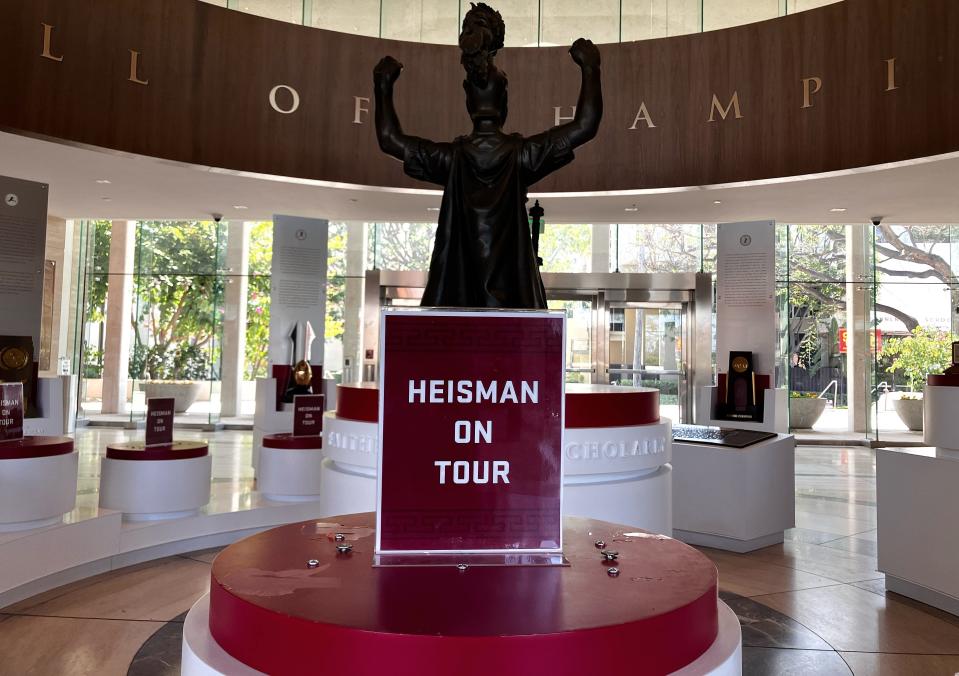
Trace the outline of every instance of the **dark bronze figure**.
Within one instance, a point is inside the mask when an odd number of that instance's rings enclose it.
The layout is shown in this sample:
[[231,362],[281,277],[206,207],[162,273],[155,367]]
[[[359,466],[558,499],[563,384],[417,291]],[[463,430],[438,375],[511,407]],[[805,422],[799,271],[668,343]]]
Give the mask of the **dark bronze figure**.
[[599,51],[591,41],[579,38],[568,51],[581,70],[581,88],[575,114],[572,121],[527,138],[502,131],[507,117],[507,77],[494,63],[495,54],[504,45],[505,25],[499,13],[483,3],[473,5],[465,17],[459,41],[466,78],[463,83],[473,131],[446,144],[403,134],[393,103],[393,88],[403,65],[387,55],[374,69],[376,131],[381,150],[404,162],[407,175],[445,187],[427,285],[422,302],[423,306],[511,308],[546,308],[545,292],[532,244],[526,209],[528,187],[574,159],[573,149],[596,137],[603,111]]

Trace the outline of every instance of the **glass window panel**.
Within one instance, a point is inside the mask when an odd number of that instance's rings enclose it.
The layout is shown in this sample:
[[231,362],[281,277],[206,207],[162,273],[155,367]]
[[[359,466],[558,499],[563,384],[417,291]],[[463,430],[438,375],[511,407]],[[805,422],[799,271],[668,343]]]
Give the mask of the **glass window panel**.
[[[787,236],[788,253],[788,281],[831,282],[835,284],[844,284],[846,277],[846,226],[839,224],[789,224]],[[784,281],[787,279],[786,272],[783,268],[784,256],[777,256],[777,278]]]
[[775,18],[785,13],[785,0],[703,0],[703,30],[715,30]]
[[[457,44],[460,22],[459,7],[455,1],[445,0],[382,0],[382,37],[411,41],[447,44]],[[507,35],[510,29],[507,21]]]
[[702,240],[702,226],[698,224],[620,224],[618,231],[618,264],[620,272],[699,272],[703,263]]
[[[509,47],[522,46],[537,46],[539,41],[539,19],[538,4],[529,0],[501,0],[492,4],[495,9],[500,12],[506,25],[505,40],[505,46]],[[470,8],[469,0],[464,0],[461,5],[460,17],[464,16]]]
[[702,6],[700,0],[622,0],[622,41],[628,41],[657,38],[699,32],[702,27]]
[[812,9],[839,2],[841,0],[787,0],[787,10],[789,14],[791,14]]
[[542,271],[547,272],[589,272],[592,258],[591,248],[592,244],[592,226],[581,224],[551,224],[547,222],[539,241],[539,254],[543,261]]
[[236,8],[247,13],[291,23],[302,23],[303,15],[303,0],[239,0]]
[[620,0],[597,0],[587,3],[577,0],[542,0],[542,9],[540,45],[571,45],[577,38],[586,37],[597,43],[610,43],[619,41],[620,15]]
[[311,25],[317,28],[360,35],[375,36],[380,36],[380,0],[308,0],[312,5],[310,15]]
[[374,236],[370,239],[374,250],[375,267],[387,270],[428,270],[437,226],[433,223],[376,223],[374,227]]

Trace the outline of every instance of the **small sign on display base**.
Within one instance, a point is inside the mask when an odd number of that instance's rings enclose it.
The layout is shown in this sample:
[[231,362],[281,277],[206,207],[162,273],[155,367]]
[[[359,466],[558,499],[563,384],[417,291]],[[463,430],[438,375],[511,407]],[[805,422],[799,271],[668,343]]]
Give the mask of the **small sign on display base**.
[[295,395],[294,400],[293,437],[314,436],[321,436],[323,428],[324,395]]
[[375,565],[562,565],[562,505],[565,338],[565,313],[542,311],[387,310],[381,317],[380,414]]
[[147,400],[147,414],[145,436],[145,443],[147,447],[173,444],[173,434],[175,399],[171,397],[163,398],[151,398]]
[[24,438],[24,415],[23,384],[19,383],[0,383],[0,442],[20,440]]

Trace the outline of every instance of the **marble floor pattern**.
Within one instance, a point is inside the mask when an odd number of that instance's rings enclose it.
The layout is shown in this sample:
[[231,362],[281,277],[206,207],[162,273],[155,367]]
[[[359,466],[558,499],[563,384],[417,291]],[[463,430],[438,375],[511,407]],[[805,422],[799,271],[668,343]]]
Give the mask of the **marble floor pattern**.
[[[948,675],[959,674],[959,619],[885,590],[883,575],[876,571],[875,453],[870,448],[798,447],[796,471],[797,528],[788,532],[785,543],[743,555],[702,548],[719,569],[721,596],[739,616],[743,632],[744,674]],[[208,589],[210,564],[218,551],[208,550],[154,561],[97,576],[40,595],[0,610],[0,676],[124,676],[173,676],[179,673],[180,641],[186,610]],[[214,479],[248,491],[252,479],[248,464],[251,439],[247,432],[219,432],[208,436],[214,457]],[[77,435],[81,454],[81,489],[96,491],[99,450],[105,442],[122,438],[122,431],[88,430]]]

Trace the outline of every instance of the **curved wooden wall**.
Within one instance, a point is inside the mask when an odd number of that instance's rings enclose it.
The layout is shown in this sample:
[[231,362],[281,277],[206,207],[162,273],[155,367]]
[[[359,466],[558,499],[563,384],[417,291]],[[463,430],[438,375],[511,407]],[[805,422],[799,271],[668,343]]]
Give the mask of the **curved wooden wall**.
[[[318,30],[272,21],[190,0],[6,0],[0,9],[0,62],[4,74],[0,128],[199,165],[370,186],[427,187],[405,177],[399,164],[378,152],[371,124],[371,68],[383,54],[392,54],[407,66],[397,86],[398,109],[407,132],[442,140],[468,131],[461,84],[463,77],[456,47],[384,40]],[[579,160],[538,185],[536,190],[556,192],[636,189],[715,184],[826,172],[959,151],[959,72],[959,3],[954,0],[850,0],[779,19],[716,32],[603,46],[606,116],[598,138],[579,152]],[[569,115],[578,91],[578,71],[563,48],[504,49],[497,61],[510,77],[510,129],[529,134],[553,125],[556,114]],[[293,94],[296,90],[299,106],[292,114]]]

